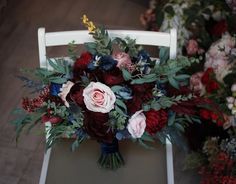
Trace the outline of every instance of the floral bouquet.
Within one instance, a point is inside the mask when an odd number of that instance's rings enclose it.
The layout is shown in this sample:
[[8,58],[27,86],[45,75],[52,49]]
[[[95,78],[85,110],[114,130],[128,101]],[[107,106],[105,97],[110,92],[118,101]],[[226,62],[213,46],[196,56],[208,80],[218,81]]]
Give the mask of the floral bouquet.
[[90,35],[94,38],[94,42],[84,43],[87,51],[82,53],[78,58],[75,46],[71,41],[68,49],[70,58],[73,62],[69,62],[66,58],[48,59],[51,69],[39,68],[32,70],[24,70],[26,74],[31,74],[37,80],[30,80],[27,76],[19,77],[25,82],[25,86],[30,87],[34,87],[38,93],[37,97],[31,99],[27,97],[23,99],[22,104],[23,110],[15,111],[21,116],[12,122],[16,125],[17,138],[23,129],[29,130],[39,122],[45,123],[50,122],[51,126],[47,128],[47,135],[46,148],[48,149],[55,143],[62,138],[73,138],[72,150],[78,147],[81,143],[90,138],[95,140],[101,145],[101,155],[98,161],[103,168],[116,169],[125,163],[119,151],[119,141],[126,139],[136,141],[145,147],[150,147],[149,144],[159,140],[164,144],[167,137],[173,142],[178,142],[182,132],[189,123],[200,122],[198,117],[200,111],[208,102],[204,99],[193,95],[189,87],[189,76],[183,71],[194,63],[199,61],[193,58],[180,57],[176,59],[168,59],[168,51],[165,47],[160,49],[160,59],[152,59],[149,55],[142,47],[135,44],[135,40],[128,38],[124,39],[118,38],[111,39],[107,30],[102,27],[97,27],[84,15],[82,19],[83,23],[88,29]]
[[[236,67],[236,57],[235,53],[236,45],[236,39],[227,33],[220,39],[212,44],[207,52],[206,51],[205,61],[203,65],[203,70],[193,74],[190,79],[190,86],[194,93],[207,98],[215,103],[217,108],[212,109],[212,108],[202,110],[200,113],[201,120],[211,125],[215,124],[219,127],[223,127],[222,131],[211,132],[201,146],[200,151],[199,149],[189,155],[186,161],[186,168],[198,168],[200,175],[202,176],[201,181],[202,184],[213,183],[217,183],[221,184],[225,183],[230,184],[236,183],[236,115]],[[223,118],[219,119],[219,113],[221,113]],[[216,110],[216,109],[218,109],[218,114]]]

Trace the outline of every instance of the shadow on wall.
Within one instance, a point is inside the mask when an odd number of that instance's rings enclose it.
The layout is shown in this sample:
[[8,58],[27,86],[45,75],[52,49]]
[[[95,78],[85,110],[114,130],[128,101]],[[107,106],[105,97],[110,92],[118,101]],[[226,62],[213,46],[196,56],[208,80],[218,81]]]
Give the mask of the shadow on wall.
[[1,0],[0,3],[0,26],[3,20],[6,9],[7,4],[7,0]]

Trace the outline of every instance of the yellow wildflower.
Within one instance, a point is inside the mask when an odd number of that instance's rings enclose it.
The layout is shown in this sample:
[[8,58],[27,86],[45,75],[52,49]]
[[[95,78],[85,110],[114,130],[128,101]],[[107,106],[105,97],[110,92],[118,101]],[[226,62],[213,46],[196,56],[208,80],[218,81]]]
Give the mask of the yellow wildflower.
[[90,22],[86,15],[83,15],[82,20],[84,25],[88,28],[89,32],[94,33],[96,29],[96,28],[93,22],[91,20]]

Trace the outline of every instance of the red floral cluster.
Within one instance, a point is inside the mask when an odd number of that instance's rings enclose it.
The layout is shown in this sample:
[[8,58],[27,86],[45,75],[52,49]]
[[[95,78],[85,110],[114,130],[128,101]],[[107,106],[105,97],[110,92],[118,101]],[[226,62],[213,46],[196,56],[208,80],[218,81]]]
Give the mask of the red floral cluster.
[[228,31],[228,25],[226,20],[222,20],[218,22],[212,27],[212,29],[210,31],[211,34],[215,36],[220,36],[224,33]]
[[218,83],[215,78],[215,74],[213,68],[208,68],[204,73],[201,79],[202,83],[205,85],[206,89],[207,92],[210,93],[211,93],[215,91],[220,87]]
[[212,121],[217,123],[218,126],[223,126],[224,122],[224,120],[222,116],[212,111],[205,109],[200,109],[199,113],[200,117],[204,119],[205,120],[212,120]]
[[90,62],[91,62],[92,58],[93,57],[91,53],[87,52],[83,52],[85,53],[82,53],[80,57],[76,59],[76,60],[73,67],[73,75],[75,79],[79,79],[81,75],[81,73],[82,75],[85,70],[86,72],[87,66]]
[[201,168],[200,173],[202,176],[201,184],[235,184],[236,182],[236,177],[232,176],[232,174],[231,172],[235,163],[232,159],[230,159],[229,155],[223,152],[219,152],[210,162],[209,165]]
[[49,98],[50,93],[49,88],[50,87],[45,87],[40,93],[38,97],[31,99],[27,98],[23,98],[22,101],[22,108],[29,112],[34,112],[36,109],[41,107],[47,98]]
[[162,110],[157,111],[155,110],[151,110],[145,113],[146,119],[146,130],[150,135],[154,135],[163,128],[166,124],[168,120],[168,115],[166,111],[161,109]]
[[150,83],[146,83],[142,84],[138,84],[134,85],[131,86],[133,93],[133,97],[132,99],[127,101],[127,107],[130,114],[134,114],[137,111],[141,109],[142,104],[148,101],[153,98],[152,90],[154,86],[154,84]]

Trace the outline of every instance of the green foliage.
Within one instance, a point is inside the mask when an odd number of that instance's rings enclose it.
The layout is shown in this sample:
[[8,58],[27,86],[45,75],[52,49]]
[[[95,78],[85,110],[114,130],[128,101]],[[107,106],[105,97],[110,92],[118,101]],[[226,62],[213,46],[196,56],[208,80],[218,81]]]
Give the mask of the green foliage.
[[127,37],[124,39],[123,39],[116,37],[112,42],[118,45],[120,49],[124,52],[128,53],[130,57],[136,57],[138,53],[141,48],[142,47],[140,47],[136,45],[136,40],[134,39],[130,39],[132,38]]
[[125,81],[127,81],[132,79],[132,77],[131,73],[130,73],[125,69],[123,67],[122,71],[123,79],[124,77]]
[[166,62],[169,58],[169,48],[167,47],[160,47],[159,54],[160,63],[163,64],[161,63],[166,63]]
[[119,108],[118,112],[116,107],[115,110],[110,111],[109,114],[109,120],[108,124],[112,129],[113,130],[121,130],[125,129],[128,117],[127,118],[127,114],[126,116],[120,108]]
[[11,125],[12,123],[16,128],[16,142],[18,142],[18,140],[23,130],[27,130],[26,134],[27,133],[29,133],[29,132],[41,119],[42,113],[38,112],[32,113],[30,114],[25,112],[25,111],[21,109],[17,109],[13,111],[14,116],[15,115],[17,115],[17,118],[11,121]]
[[74,61],[75,61],[77,57],[77,53],[76,55],[77,51],[76,49],[77,47],[74,40],[68,44],[68,56]]
[[138,84],[149,83],[153,82],[157,80],[157,78],[156,74],[153,73],[151,74],[141,76],[138,78],[132,80],[131,83],[132,84]]
[[85,43],[85,46],[89,52],[91,52],[94,56],[94,54],[98,54],[98,53],[102,55],[110,55],[112,51],[112,43],[107,31],[104,27],[100,27],[96,29],[95,32],[91,32],[92,35],[95,40],[95,42],[93,43]]

